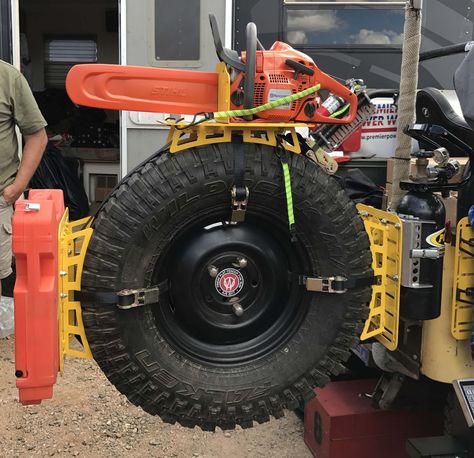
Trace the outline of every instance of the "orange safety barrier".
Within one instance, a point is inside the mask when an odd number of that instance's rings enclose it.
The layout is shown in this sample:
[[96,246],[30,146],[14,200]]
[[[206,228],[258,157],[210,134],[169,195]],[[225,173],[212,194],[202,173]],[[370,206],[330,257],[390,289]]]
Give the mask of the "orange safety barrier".
[[14,292],[15,314],[15,357],[17,384],[20,402],[25,405],[39,403],[44,399],[51,399],[59,368],[59,345],[58,274],[58,226],[65,210],[62,190],[32,190],[29,194],[29,199],[17,202],[13,219],[13,251],[16,258],[17,277]]

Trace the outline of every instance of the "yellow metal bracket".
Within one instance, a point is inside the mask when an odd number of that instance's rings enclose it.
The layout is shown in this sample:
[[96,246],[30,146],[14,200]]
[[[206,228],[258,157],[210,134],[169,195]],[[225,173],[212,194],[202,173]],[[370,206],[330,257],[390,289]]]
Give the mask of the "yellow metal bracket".
[[60,371],[62,372],[66,355],[82,358],[91,359],[92,355],[84,329],[80,302],[73,300],[73,292],[80,290],[84,260],[93,230],[90,226],[91,218],[87,218],[69,223],[68,216],[68,210],[66,210],[61,221],[59,229],[59,300],[60,354]]
[[452,307],[451,333],[456,340],[464,340],[470,338],[474,321],[474,298],[467,295],[466,292],[468,288],[474,288],[474,229],[470,227],[468,218],[466,217],[459,221],[457,226],[455,256],[454,279],[453,284]]
[[232,134],[243,134],[243,139],[244,143],[252,143],[266,145],[275,147],[278,145],[277,134],[291,133],[291,142],[281,140],[281,146],[287,151],[299,154],[301,150],[297,136],[296,127],[308,127],[304,124],[286,123],[271,123],[231,122],[226,124],[213,121],[207,121],[192,127],[186,128],[187,123],[168,123],[171,129],[168,136],[167,143],[171,143],[169,149],[171,153],[176,153],[188,149],[206,145],[232,142]]
[[396,214],[387,212],[362,204],[358,204],[357,208],[362,219],[370,241],[372,256],[372,267],[377,278],[377,284],[373,285],[373,292],[370,304],[370,312],[361,335],[361,340],[375,338],[389,350],[394,351],[398,345],[399,313],[401,266],[402,235],[402,222]]

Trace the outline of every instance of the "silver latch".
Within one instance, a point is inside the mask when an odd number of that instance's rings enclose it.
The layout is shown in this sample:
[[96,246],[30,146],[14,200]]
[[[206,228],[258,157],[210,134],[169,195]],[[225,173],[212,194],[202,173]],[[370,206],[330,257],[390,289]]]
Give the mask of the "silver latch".
[[437,249],[433,248],[434,249],[412,249],[410,255],[411,253],[411,258],[418,259],[418,258],[423,259],[438,259],[444,256],[444,251],[442,250]]
[[304,278],[304,284],[307,290],[307,291],[340,294],[346,293],[347,289],[345,285],[347,278],[340,276],[335,276],[333,277],[308,277]]
[[40,203],[27,202],[25,206],[25,212],[27,212],[40,211],[41,207]]
[[244,200],[237,200],[236,195],[237,191],[234,185],[231,191],[232,205],[232,210],[231,223],[240,223],[244,221],[248,202],[249,195],[249,191],[248,187],[245,188],[246,196]]

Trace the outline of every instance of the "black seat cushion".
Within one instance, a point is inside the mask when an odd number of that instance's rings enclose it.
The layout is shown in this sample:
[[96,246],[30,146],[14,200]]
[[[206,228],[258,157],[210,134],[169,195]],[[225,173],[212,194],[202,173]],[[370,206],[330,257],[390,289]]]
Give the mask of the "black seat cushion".
[[[443,94],[442,92],[435,88],[427,88],[418,91],[416,103],[416,123],[440,125],[448,130],[453,134],[470,146],[474,148],[474,132],[462,117],[455,112],[447,98]],[[450,143],[445,145],[441,140],[437,142],[447,148],[451,156],[467,156],[466,152]]]
[[464,118],[470,126],[474,129],[474,48],[471,48],[467,55],[463,60],[461,64],[456,71],[454,77],[454,81],[455,89],[459,99]]

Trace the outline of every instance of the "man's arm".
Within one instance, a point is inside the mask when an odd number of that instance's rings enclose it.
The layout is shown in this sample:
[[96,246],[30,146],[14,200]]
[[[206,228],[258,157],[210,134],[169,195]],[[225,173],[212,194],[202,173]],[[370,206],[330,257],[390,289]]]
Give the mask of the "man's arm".
[[48,141],[47,135],[44,128],[30,135],[24,135],[25,143],[19,169],[16,177],[13,183],[6,187],[3,192],[3,197],[8,204],[13,204],[20,196],[27,187],[29,182],[36,170],[41,160]]

